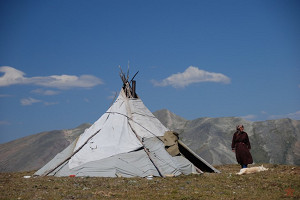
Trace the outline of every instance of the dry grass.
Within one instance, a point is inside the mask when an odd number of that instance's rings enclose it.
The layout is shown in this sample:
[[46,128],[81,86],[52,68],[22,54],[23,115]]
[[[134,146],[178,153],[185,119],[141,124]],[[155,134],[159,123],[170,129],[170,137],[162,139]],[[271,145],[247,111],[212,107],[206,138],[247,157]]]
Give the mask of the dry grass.
[[211,174],[207,173],[200,175],[192,175],[169,178],[161,178],[157,177],[152,180],[148,180],[144,178],[118,178],[66,177],[62,178],[56,177],[38,177],[26,179],[24,175],[32,175],[33,172],[11,173],[0,173],[0,199],[97,199],[174,199],[184,199],[188,200],[197,199],[291,199],[300,199],[300,166],[293,166],[266,164],[266,167],[270,168],[269,171],[262,172],[254,174],[238,176],[234,174],[239,171],[239,165],[231,165],[215,166],[223,172],[220,174]]

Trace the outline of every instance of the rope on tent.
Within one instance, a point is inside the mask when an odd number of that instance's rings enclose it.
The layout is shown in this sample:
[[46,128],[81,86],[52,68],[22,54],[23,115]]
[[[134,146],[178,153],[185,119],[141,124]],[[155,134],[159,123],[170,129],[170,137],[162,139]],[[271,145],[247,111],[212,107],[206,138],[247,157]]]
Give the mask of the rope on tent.
[[66,164],[67,166],[67,162],[64,163],[64,165],[63,163],[59,169],[57,167],[58,171],[57,169],[53,174],[54,177],[60,169],[62,169]]
[[[126,115],[122,113],[116,112],[107,112],[105,113],[114,114],[118,114],[123,116],[127,118],[133,122],[137,124],[143,128],[151,134],[155,136],[155,138],[156,138],[162,142],[164,141],[159,137],[157,136],[145,127],[139,123],[133,120],[133,119]],[[177,170],[178,172],[178,169],[168,163],[159,157],[155,154],[152,156],[155,156],[157,159],[171,167]],[[132,130],[134,129],[131,126]],[[140,142],[143,144],[141,140]],[[151,156],[149,155],[148,155],[149,157]],[[149,115],[144,115],[147,116]],[[134,133],[136,134],[135,131]],[[144,145],[143,146],[145,149]],[[149,150],[148,152],[150,153]],[[154,166],[156,167],[155,164]]]
[[[100,129],[97,131],[86,140],[81,146],[68,157],[63,161],[60,163],[54,168],[50,170],[44,172],[41,176],[46,176],[53,172],[54,171],[62,165],[67,161],[69,160],[78,152],[87,144],[90,139],[91,139],[103,129]],[[104,123],[106,122],[109,117],[110,114],[109,113]]]
[[154,116],[143,114],[135,112],[132,113],[134,114],[147,117],[155,119],[157,117]]
[[118,114],[123,116],[127,118],[141,127],[147,131],[158,139],[163,142],[163,140],[161,139],[145,127],[139,123],[133,120],[133,119],[126,115],[122,113],[116,112],[107,112],[105,113],[114,114]]
[[[123,116],[127,118],[133,122],[137,124],[141,127],[143,128],[151,134],[156,138],[162,142],[164,142],[161,138],[157,136],[145,127],[137,122],[133,120],[133,119],[126,115],[122,113],[116,112],[105,112],[107,113],[114,114],[118,114]],[[177,170],[179,169],[175,168],[174,168],[175,167],[171,165],[162,159],[160,158],[155,154],[154,155],[155,157],[162,162],[166,163],[167,165]],[[145,115],[143,116],[147,116],[149,115]],[[150,155],[148,155],[149,157],[150,159]],[[135,131],[134,133],[136,134]],[[141,141],[140,142],[143,144]],[[144,145],[143,146],[145,149]],[[148,152],[150,153],[149,150]],[[155,164],[154,166],[156,167]]]
[[136,136],[137,138],[141,143],[144,149],[144,150],[148,156],[150,160],[154,166],[157,170],[160,176],[163,177],[164,177],[162,173],[161,173],[159,169],[156,165],[153,159],[151,158],[150,153],[147,148],[146,148],[141,140],[138,136],[134,129],[132,127],[130,123],[129,124],[129,125],[131,128],[133,132]]
[[[160,170],[156,165],[153,159],[151,158],[149,150],[146,148],[141,139],[137,134],[133,127],[132,128],[132,124],[129,122],[132,121],[134,122],[132,118],[127,116],[123,114],[122,115],[128,118],[129,119],[130,119],[128,124],[129,124],[130,127],[138,140],[139,140],[143,147],[149,159],[152,163],[158,172],[158,173],[161,177],[165,177],[164,176],[161,172]],[[131,114],[131,111],[129,106],[128,105],[128,99],[126,102],[126,100],[124,101],[127,105],[126,107],[129,114]]]
[[[160,157],[154,152],[153,154],[154,156],[155,157],[162,162],[166,164],[177,171],[179,171],[178,168],[171,165],[163,159]],[[172,159],[171,161],[173,162]]]
[[120,158],[117,158],[122,161],[128,165],[140,171],[145,174],[146,172],[145,171],[140,169],[141,168],[138,168],[132,164],[127,161]]
[[67,161],[71,159],[75,154],[83,148],[83,146],[85,146],[91,138],[95,136],[95,135],[101,131],[101,129],[99,130],[92,135],[86,140],[84,144],[83,144],[74,152],[62,162],[58,164],[55,168],[52,169],[47,171],[43,174],[40,176],[46,176],[53,172],[55,170]]

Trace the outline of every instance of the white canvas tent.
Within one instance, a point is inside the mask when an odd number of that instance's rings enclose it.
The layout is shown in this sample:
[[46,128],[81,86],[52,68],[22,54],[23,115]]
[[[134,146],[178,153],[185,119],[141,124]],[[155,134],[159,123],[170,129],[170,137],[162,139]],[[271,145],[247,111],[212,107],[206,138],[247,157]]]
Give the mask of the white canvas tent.
[[[166,151],[162,138],[168,129],[147,109],[140,98],[138,98],[127,79],[121,76],[124,85],[115,101],[109,109],[89,128],[84,131],[77,139],[42,168],[34,174],[39,175],[68,176],[72,175],[79,176],[120,177],[129,177],[164,176],[168,175],[177,176],[181,174],[188,174],[202,172],[198,168],[182,155],[172,156]],[[186,148],[185,149],[195,155],[192,159],[199,161],[207,167],[213,172],[219,172],[195,154],[190,149]]]

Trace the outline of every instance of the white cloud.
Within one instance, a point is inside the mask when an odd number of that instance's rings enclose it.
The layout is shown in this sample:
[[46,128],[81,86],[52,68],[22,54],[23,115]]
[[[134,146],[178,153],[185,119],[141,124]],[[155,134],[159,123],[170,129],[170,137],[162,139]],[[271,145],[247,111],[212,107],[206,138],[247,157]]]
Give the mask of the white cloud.
[[49,106],[59,104],[58,102],[44,102],[45,107],[46,106]]
[[295,111],[297,112],[291,113],[280,115],[272,115],[268,117],[271,119],[275,119],[288,118],[296,120],[300,120],[300,111]]
[[79,87],[84,88],[90,88],[100,84],[104,84],[102,80],[92,75],[83,75],[79,76],[71,75],[56,75],[41,77],[31,77],[29,78],[25,77],[25,73],[12,67],[7,66],[3,66],[1,67],[0,68],[0,72],[4,73],[4,75],[0,77],[0,87],[8,86],[18,84],[29,84],[55,88],[62,89],[67,89]]
[[116,96],[117,98],[118,93],[116,92],[111,92],[111,95],[107,97],[107,99],[114,100],[115,100]]
[[249,114],[251,115],[242,116],[240,117],[246,120],[250,120],[251,121],[255,119],[256,119],[257,116],[255,115]]
[[269,114],[265,111],[261,111],[261,114],[265,115]]
[[0,125],[10,125],[10,122],[6,121],[0,121]]
[[13,95],[4,94],[0,94],[0,98],[11,97]]
[[20,103],[21,101],[21,105],[26,106],[33,105],[31,104],[37,103],[42,101],[37,99],[36,99],[29,97],[30,98],[25,98],[21,99]]
[[46,106],[49,106],[59,104],[58,102],[48,102],[37,99],[36,99],[29,97],[28,98],[24,98],[20,100],[21,104],[21,105],[25,106],[29,106],[35,103],[42,103]]
[[230,78],[220,73],[209,72],[205,71],[193,66],[189,66],[183,73],[180,73],[174,74],[165,79],[161,81],[151,80],[155,87],[156,86],[160,86],[162,87],[167,86],[171,86],[175,88],[183,88],[189,85],[194,83],[205,82],[216,82],[223,83],[227,84],[231,82]]
[[24,74],[23,72],[8,66],[2,66],[4,67],[0,67],[0,72],[5,74],[1,77],[0,78],[0,86],[7,86],[15,84],[21,84],[25,82]]
[[39,89],[35,89],[37,90],[32,90],[31,93],[33,93],[43,95],[49,96],[56,95],[60,93],[59,91],[49,90]]

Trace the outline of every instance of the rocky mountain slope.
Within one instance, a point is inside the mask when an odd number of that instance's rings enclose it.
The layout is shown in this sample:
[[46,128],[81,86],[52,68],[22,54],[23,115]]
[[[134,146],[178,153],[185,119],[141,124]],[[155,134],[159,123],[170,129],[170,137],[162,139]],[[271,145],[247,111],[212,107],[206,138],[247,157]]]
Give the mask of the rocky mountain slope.
[[91,125],[89,124],[83,124],[77,128],[66,130],[57,130],[35,134],[6,143],[0,145],[0,172],[21,171],[27,171],[34,170],[38,169],[44,165],[49,161],[57,154],[63,150],[76,138],[87,128]]
[[231,150],[231,146],[232,136],[235,131],[236,125],[241,124],[245,125],[245,130],[249,136],[252,148],[251,152],[255,163],[265,163],[288,164],[300,165],[300,120],[283,119],[258,122],[253,122],[247,121],[241,118],[232,117],[216,118],[200,118],[193,120],[186,120],[174,114],[167,110],[161,110],[154,113],[155,116],[166,126],[170,129],[178,132],[182,141],[208,162],[214,165],[236,163],[235,155]]
[[[235,156],[231,149],[231,140],[237,124],[244,124],[245,130],[249,135],[252,148],[251,152],[256,163],[291,164],[300,165],[300,120],[283,119],[258,122],[251,122],[235,117],[213,118],[200,118],[193,120],[187,120],[167,110],[161,110],[153,113],[166,127],[179,133],[181,140],[203,158],[213,165],[228,164],[236,163]],[[65,148],[87,128],[91,125],[89,124],[84,124],[73,129],[44,132],[15,140],[4,144],[0,144],[0,172],[19,171],[26,171],[39,169]]]

